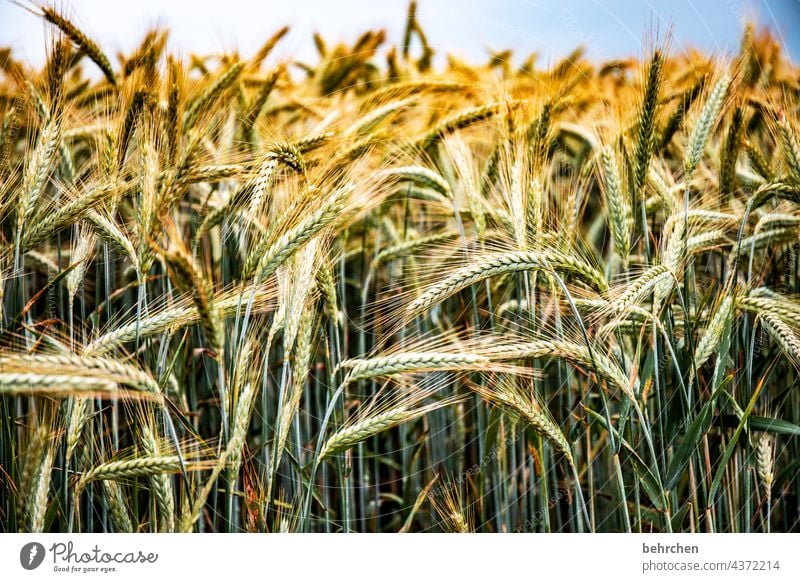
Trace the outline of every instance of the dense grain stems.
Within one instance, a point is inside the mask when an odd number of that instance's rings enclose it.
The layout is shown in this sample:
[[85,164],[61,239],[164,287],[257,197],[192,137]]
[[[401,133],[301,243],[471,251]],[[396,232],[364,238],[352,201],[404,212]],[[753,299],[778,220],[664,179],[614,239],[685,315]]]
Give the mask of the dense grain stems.
[[291,424],[299,407],[305,388],[307,372],[311,357],[311,351],[313,338],[312,333],[314,329],[314,316],[305,315],[301,324],[294,356],[291,386],[286,400],[283,404],[282,414],[277,428],[275,450],[272,468],[272,482],[282,457]]
[[225,450],[215,465],[206,483],[196,499],[195,503],[181,527],[182,531],[190,531],[199,517],[201,512],[217,478],[226,466],[234,474],[238,471],[242,458],[242,451],[252,413],[253,403],[257,392],[248,381],[244,386],[239,396],[234,417],[234,426],[232,435]]
[[255,56],[238,52],[184,53],[164,29],[149,30],[133,50],[110,55],[52,7],[30,9],[54,25],[43,67],[25,61],[16,47],[0,49],[0,526],[3,531],[109,532],[656,531],[792,531],[797,525],[800,335],[800,147],[798,143],[798,70],[772,35],[747,29],[734,65],[718,55],[657,49],[642,58],[590,63],[579,49],[551,67],[501,48],[474,62],[436,50],[412,1],[402,46],[377,29],[348,42],[314,36],[311,57],[298,62],[297,40],[274,52],[287,27],[266,34]]

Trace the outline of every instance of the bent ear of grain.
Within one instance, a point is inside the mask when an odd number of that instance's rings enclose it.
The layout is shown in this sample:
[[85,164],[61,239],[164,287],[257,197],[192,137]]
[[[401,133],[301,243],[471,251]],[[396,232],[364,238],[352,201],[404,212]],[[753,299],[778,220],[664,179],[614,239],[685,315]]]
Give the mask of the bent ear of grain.
[[[85,356],[91,356],[108,353],[136,339],[157,335],[169,330],[174,331],[202,322],[201,314],[191,300],[187,299],[175,303],[172,307],[162,309],[140,319],[135,319],[104,333],[84,347],[83,352]],[[275,289],[268,285],[253,285],[221,292],[212,299],[219,317],[229,317],[235,314],[242,304],[252,303],[252,310],[256,313],[270,309],[274,305]]]
[[371,437],[402,424],[410,422],[426,414],[458,402],[462,399],[458,397],[445,398],[426,403],[422,402],[434,396],[434,391],[425,389],[411,391],[406,398],[390,397],[387,402],[379,402],[366,408],[366,412],[358,414],[335,432],[326,440],[320,451],[319,459],[324,460],[348,450],[359,443]]
[[0,393],[10,395],[34,395],[55,398],[64,398],[73,396],[120,397],[152,400],[158,402],[162,401],[161,391],[158,384],[149,374],[138,368],[108,358],[90,357],[71,355],[0,355]]
[[406,317],[410,318],[424,312],[460,291],[474,284],[490,278],[509,273],[530,271],[559,272],[573,276],[600,292],[607,292],[608,285],[603,274],[578,258],[554,251],[513,251],[502,253],[494,253],[471,258],[468,264],[445,275],[442,280],[428,287],[406,307]]
[[484,384],[474,384],[469,387],[482,396],[491,404],[500,408],[529,426],[542,438],[548,442],[555,450],[561,453],[573,469],[575,467],[572,449],[566,437],[547,409],[541,404],[533,393],[522,388],[516,378],[505,376],[495,382]]

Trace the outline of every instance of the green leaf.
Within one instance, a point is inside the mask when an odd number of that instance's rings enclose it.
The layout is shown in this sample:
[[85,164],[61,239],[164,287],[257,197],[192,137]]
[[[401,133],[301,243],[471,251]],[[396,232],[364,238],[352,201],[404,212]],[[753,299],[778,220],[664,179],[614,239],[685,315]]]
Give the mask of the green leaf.
[[503,411],[498,407],[491,407],[489,411],[489,416],[487,420],[487,426],[484,437],[483,450],[486,453],[494,450],[499,432],[500,422],[503,416]]
[[665,487],[667,491],[675,488],[703,436],[709,429],[716,400],[728,382],[732,381],[732,375],[724,379],[722,377],[726,369],[732,329],[731,318],[729,317],[726,323],[718,348],[712,384],[712,395],[710,400],[704,404],[700,412],[690,425],[668,466]]
[[[666,507],[665,496],[660,486],[658,481],[652,472],[626,439],[622,438],[616,429],[612,425],[611,429],[621,444],[629,453],[625,458],[633,464],[634,471],[639,479],[646,494],[657,509],[664,511]],[[601,424],[604,428],[608,428],[604,417],[595,411],[583,405],[584,410],[596,421]]]
[[746,425],[748,418],[754,407],[758,397],[764,385],[764,382],[758,384],[746,408],[732,437],[728,443],[725,451],[715,474],[709,493],[708,498],[713,499],[719,486],[726,467],[734,451],[740,436]]
[[702,437],[710,427],[713,409],[717,397],[728,383],[733,379],[732,375],[725,378],[715,390],[710,400],[703,405],[701,412],[697,415],[684,435],[669,464],[665,481],[665,488],[670,491],[677,485],[692,455],[696,449]]
[[749,416],[749,425],[751,430],[755,430],[780,434],[785,434],[795,436],[800,436],[800,426],[785,420],[758,416]]
[[688,512],[691,507],[691,502],[685,504],[672,516],[671,521],[672,530],[679,533],[682,529],[682,525]]

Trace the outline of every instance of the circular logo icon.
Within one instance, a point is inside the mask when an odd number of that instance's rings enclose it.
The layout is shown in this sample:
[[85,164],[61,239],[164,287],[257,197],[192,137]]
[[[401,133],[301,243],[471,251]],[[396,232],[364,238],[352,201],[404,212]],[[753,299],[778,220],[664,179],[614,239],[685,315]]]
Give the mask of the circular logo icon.
[[23,568],[27,570],[33,570],[41,565],[45,557],[45,549],[43,545],[37,542],[30,542],[23,546],[20,552],[20,562]]

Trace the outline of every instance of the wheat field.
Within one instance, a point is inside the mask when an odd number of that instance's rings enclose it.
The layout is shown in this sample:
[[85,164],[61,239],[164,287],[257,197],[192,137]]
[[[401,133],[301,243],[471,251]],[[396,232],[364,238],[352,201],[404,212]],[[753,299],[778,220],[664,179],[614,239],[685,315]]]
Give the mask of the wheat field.
[[0,532],[800,532],[800,271],[800,74],[768,33],[746,27],[738,55],[675,54],[666,37],[652,43],[643,57],[596,64],[577,51],[550,67],[500,51],[481,64],[434,53],[411,4],[402,43],[390,47],[383,31],[367,31],[351,46],[314,38],[319,60],[306,64],[274,57],[287,28],[276,31],[256,54],[176,55],[164,29],[152,29],[131,54],[110,55],[63,13],[46,5],[31,7],[51,30],[46,65],[39,70],[0,49]]

